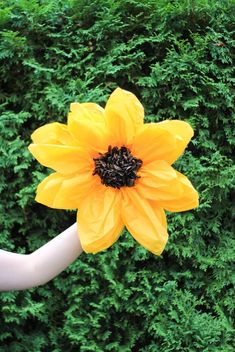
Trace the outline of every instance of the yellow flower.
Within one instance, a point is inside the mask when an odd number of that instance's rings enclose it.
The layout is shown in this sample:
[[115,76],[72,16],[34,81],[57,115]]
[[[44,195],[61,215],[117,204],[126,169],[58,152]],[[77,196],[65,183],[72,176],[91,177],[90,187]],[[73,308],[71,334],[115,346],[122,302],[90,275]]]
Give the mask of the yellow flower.
[[161,254],[168,240],[167,225],[164,209],[175,212],[188,210],[198,206],[198,194],[188,179],[182,174],[173,169],[171,165],[183,152],[193,135],[193,131],[188,123],[177,120],[168,120],[158,123],[152,123],[144,124],[144,108],[134,94],[127,91],[117,88],[108,99],[105,109],[94,103],[71,103],[67,125],[59,123],[50,123],[39,128],[31,135],[34,143],[29,146],[30,151],[41,164],[56,171],[42,181],[37,188],[36,201],[49,207],[63,209],[78,209],[77,220],[81,243],[85,252],[96,253],[109,247],[117,240],[124,226],[140,244],[150,251],[157,255]]

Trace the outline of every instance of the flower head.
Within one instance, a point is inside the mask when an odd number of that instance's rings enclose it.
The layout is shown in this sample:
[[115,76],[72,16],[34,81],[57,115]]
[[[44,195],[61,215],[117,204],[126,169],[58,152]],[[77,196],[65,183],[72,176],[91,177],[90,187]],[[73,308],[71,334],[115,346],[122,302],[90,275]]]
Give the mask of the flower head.
[[56,171],[41,181],[37,189],[36,201],[49,207],[63,209],[78,209],[77,218],[81,243],[85,252],[96,253],[109,247],[117,240],[124,226],[140,244],[155,254],[160,255],[164,248],[168,239],[166,218],[164,210],[177,212],[191,209],[198,206],[198,194],[188,179],[182,174],[176,171],[171,165],[183,152],[193,135],[193,131],[188,123],[178,120],[168,120],[158,123],[152,123],[144,124],[144,109],[136,96],[127,91],[117,88],[108,99],[105,109],[94,103],[71,103],[67,125],[55,122],[43,126],[37,129],[32,135],[33,144],[29,145],[29,150],[42,165],[51,168]]

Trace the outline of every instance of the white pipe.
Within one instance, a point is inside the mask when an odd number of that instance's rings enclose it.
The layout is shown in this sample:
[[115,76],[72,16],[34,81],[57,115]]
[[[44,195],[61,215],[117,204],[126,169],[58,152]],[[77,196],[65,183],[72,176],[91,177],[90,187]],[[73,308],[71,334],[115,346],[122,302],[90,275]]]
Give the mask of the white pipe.
[[75,223],[53,239],[31,254],[19,254],[6,251],[0,249],[0,291],[21,290],[45,284],[59,274],[77,258],[83,251],[80,242],[76,223]]

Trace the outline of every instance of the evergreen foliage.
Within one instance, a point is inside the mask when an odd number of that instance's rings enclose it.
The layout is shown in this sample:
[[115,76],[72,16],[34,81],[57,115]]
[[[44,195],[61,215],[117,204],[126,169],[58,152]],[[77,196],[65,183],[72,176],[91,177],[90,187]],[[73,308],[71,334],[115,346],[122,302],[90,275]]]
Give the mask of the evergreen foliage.
[[235,2],[227,0],[157,0],[69,0],[0,0],[0,182],[0,248],[21,253],[31,253],[75,221],[75,212],[48,209],[34,201],[36,186],[50,171],[38,164],[29,153],[30,134],[38,127],[52,121],[65,122],[70,102],[94,101],[103,105],[113,89],[119,86],[136,94],[145,107],[147,122],[173,118],[190,122],[196,133],[186,152],[174,166],[188,176],[200,194],[200,207],[192,211],[168,214],[169,241],[161,257],[156,257],[138,245],[126,231],[109,250],[95,255],[84,254],[64,272],[47,285],[30,290],[0,294],[0,352],[114,351],[167,352],[231,352],[235,350],[233,324],[234,304],[233,290],[234,226],[232,221],[235,211],[234,201],[235,171],[234,160],[235,132],[235,69],[234,65],[235,47]]

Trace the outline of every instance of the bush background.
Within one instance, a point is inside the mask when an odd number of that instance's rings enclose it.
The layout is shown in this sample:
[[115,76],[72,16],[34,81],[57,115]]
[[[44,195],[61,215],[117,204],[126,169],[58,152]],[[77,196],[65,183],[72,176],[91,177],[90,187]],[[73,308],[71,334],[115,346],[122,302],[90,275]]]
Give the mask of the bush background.
[[0,178],[0,248],[21,253],[31,253],[75,221],[75,213],[50,209],[34,202],[36,185],[50,172],[32,159],[27,149],[32,131],[39,126],[52,121],[65,122],[70,102],[77,101],[82,102],[93,101],[103,105],[112,90],[119,86],[136,94],[146,109],[146,122],[174,118],[190,122],[195,131],[195,136],[183,156],[176,162],[175,167],[188,176],[200,193],[200,207],[192,211],[168,214],[170,238],[162,257],[155,257],[137,244],[126,231],[109,250],[94,256],[84,254],[64,272],[47,285],[30,290],[0,294],[0,351],[22,352],[133,351],[149,352],[164,351],[212,351],[225,352],[234,351],[232,322],[234,303],[232,260],[234,256],[233,228],[235,171],[234,160],[235,128],[234,101],[235,71],[234,67],[235,43],[235,1],[184,0],[180,1],[126,0],[61,1],[47,0],[0,0],[0,165],[1,169]]

